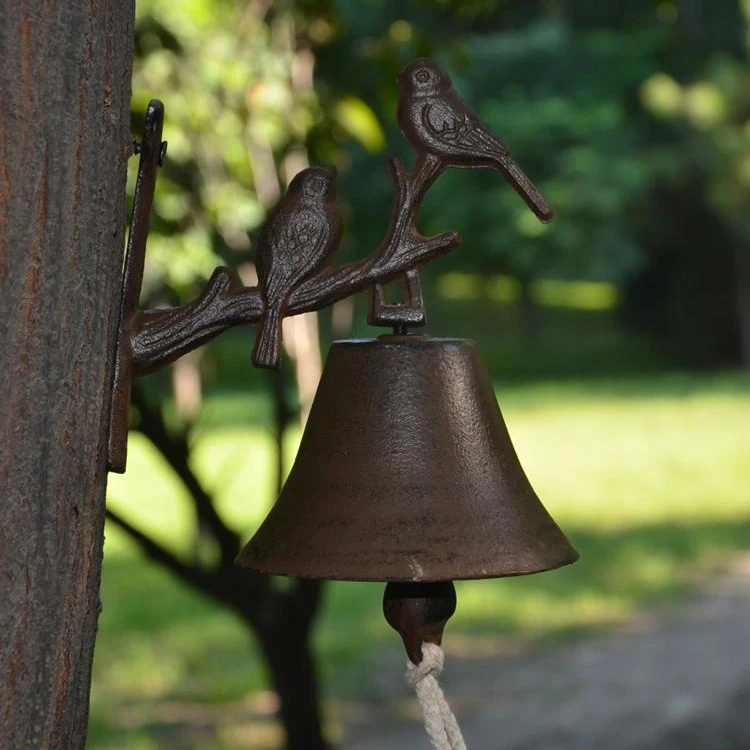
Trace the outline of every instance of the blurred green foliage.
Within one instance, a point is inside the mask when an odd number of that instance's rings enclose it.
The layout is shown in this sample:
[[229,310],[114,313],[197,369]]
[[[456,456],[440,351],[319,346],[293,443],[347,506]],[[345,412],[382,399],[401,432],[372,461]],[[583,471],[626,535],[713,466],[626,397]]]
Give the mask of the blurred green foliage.
[[338,166],[347,228],[339,259],[365,256],[375,248],[386,227],[393,191],[382,164],[389,153],[411,156],[395,125],[396,72],[415,55],[433,55],[449,69],[458,88],[509,146],[518,162],[538,184],[558,212],[554,224],[541,226],[497,173],[451,171],[431,190],[420,222],[425,233],[454,227],[464,236],[464,247],[426,270],[427,275],[453,270],[512,275],[524,284],[541,277],[609,281],[622,287],[626,322],[659,337],[678,362],[713,365],[737,361],[740,347],[731,274],[733,253],[743,252],[750,226],[745,216],[750,176],[747,77],[748,10],[746,0],[639,0],[627,4],[540,0],[520,4],[494,0],[307,0],[296,2],[191,0],[180,5],[161,0],[139,0],[134,88],[134,123],[151,95],[165,99],[169,157],[159,183],[145,289],[148,300],[182,301],[193,296],[216,263],[239,266],[252,258],[252,240],[270,204],[295,170],[308,161]]
[[[540,496],[582,554],[575,566],[542,575],[494,581],[461,582],[458,593],[460,604],[445,645],[453,659],[469,654],[489,656],[507,647],[507,636],[527,642],[555,641],[632,618],[643,606],[672,599],[699,576],[719,572],[733,552],[750,545],[750,510],[747,506],[750,381],[746,376],[667,376],[658,374],[529,385],[497,382],[498,398],[522,463]],[[170,748],[227,750],[278,747],[280,738],[257,652],[239,618],[175,583],[169,574],[146,562],[117,529],[108,530],[89,746],[93,750]],[[353,706],[365,713],[396,685],[371,678],[376,664],[401,664],[401,644],[379,615],[382,585],[331,583],[316,640],[332,726]],[[272,447],[254,396],[224,392],[210,397],[196,437],[195,466],[209,487],[219,489],[219,508],[249,534],[263,516],[271,482],[270,459]],[[111,500],[147,530],[178,549],[187,546],[192,516],[163,460],[140,435],[131,440],[128,475],[111,478]]]

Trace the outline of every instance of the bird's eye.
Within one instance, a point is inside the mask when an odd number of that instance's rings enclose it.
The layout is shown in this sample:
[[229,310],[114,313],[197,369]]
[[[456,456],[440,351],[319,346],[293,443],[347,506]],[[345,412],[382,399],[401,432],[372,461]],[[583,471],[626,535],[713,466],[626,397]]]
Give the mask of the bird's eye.
[[420,69],[416,74],[416,80],[421,83],[425,83],[429,80],[430,76],[429,72],[425,69]]

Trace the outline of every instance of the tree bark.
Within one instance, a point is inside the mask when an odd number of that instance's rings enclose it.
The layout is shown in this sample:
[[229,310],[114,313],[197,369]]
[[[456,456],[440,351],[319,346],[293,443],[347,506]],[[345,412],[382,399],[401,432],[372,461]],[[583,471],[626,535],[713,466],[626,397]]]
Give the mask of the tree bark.
[[280,710],[282,722],[287,731],[286,750],[328,750],[329,745],[322,734],[318,685],[309,640],[282,642],[278,636],[264,641],[264,650],[271,673],[272,681],[280,700]]
[[107,434],[116,318],[122,262],[126,164],[129,151],[129,118],[134,0],[66,0],[0,0],[0,261],[0,394],[0,748],[83,748],[85,744],[91,668],[99,604],[98,593],[102,557]]
[[261,627],[256,630],[269,669],[272,682],[280,700],[281,720],[287,732],[285,750],[327,750],[330,746],[323,736],[318,689],[318,682],[311,650],[309,624],[317,608],[317,602],[310,611],[300,606],[299,617],[275,617],[273,627],[267,628]]

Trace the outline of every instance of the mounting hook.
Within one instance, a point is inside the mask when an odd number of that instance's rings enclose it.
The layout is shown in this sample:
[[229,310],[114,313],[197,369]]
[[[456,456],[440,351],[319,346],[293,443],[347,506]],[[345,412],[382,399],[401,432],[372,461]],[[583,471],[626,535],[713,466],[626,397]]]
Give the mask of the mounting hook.
[[166,155],[167,142],[161,140],[164,120],[164,107],[161,101],[155,99],[150,101],[146,113],[143,139],[135,144],[134,153],[139,154],[139,163],[124,266],[118,322],[108,440],[108,469],[120,473],[125,472],[130,397],[133,375],[131,337],[134,320],[138,312],[138,303],[142,281],[149,224],[158,167],[162,164]]
[[370,306],[368,314],[368,324],[374,326],[389,326],[393,328],[396,335],[406,335],[408,327],[417,327],[424,326],[426,320],[422,289],[418,270],[414,268],[406,271],[398,280],[403,280],[406,291],[406,301],[388,304],[385,294],[385,285],[378,283],[374,284],[371,288]]

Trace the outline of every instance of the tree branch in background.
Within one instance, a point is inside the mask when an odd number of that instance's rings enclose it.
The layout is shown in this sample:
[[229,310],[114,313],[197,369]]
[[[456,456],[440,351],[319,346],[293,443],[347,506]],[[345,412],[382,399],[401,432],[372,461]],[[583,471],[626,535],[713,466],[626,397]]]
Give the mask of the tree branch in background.
[[188,564],[181,560],[173,553],[127,521],[115,511],[107,508],[106,515],[108,519],[124,532],[135,542],[146,557],[167,569],[185,583],[211,596],[215,596],[215,591],[211,584],[211,576],[199,567]]
[[[258,639],[280,701],[281,718],[288,735],[287,750],[325,750],[329,746],[322,734],[317,683],[310,645],[311,627],[320,605],[322,586],[320,581],[298,581],[290,588],[273,587],[271,577],[233,566],[233,560],[239,550],[239,536],[227,526],[218,514],[213,498],[203,487],[189,465],[188,429],[175,432],[168,430],[160,410],[149,405],[139,383],[134,388],[133,401],[140,413],[139,430],[151,440],[186,488],[199,518],[205,523],[204,528],[221,548],[221,557],[216,564],[189,563],[111,509],[107,511],[107,517],[133,540],[148,559],[164,567],[178,579],[234,611]],[[285,411],[281,421],[288,422],[289,416]]]
[[204,489],[189,465],[189,450],[186,431],[182,431],[176,434],[169,434],[161,410],[149,405],[140,385],[135,383],[132,393],[132,400],[139,410],[141,419],[140,429],[154,444],[186,487],[195,506],[196,514],[203,522],[218,544],[223,565],[232,565],[234,560],[240,549],[240,537],[225,524],[216,511],[211,497]]

